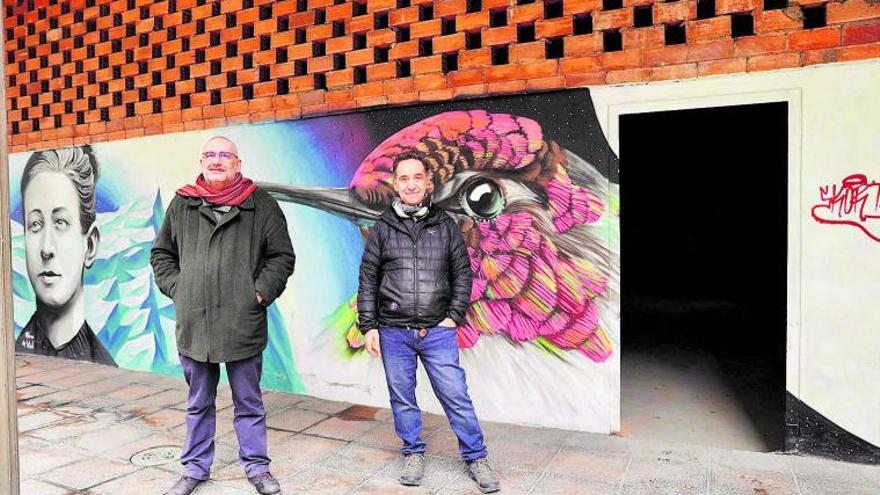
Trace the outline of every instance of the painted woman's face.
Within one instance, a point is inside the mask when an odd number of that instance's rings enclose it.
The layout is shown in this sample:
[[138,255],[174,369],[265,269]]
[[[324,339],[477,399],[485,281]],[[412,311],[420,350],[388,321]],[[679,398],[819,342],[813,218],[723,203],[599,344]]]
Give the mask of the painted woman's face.
[[90,248],[88,238],[82,231],[78,195],[71,180],[62,173],[54,172],[42,172],[32,178],[25,191],[23,200],[24,208],[26,261],[28,275],[38,301],[50,307],[57,308],[64,306],[81,290],[83,272],[87,262],[90,266],[94,256],[89,256]]

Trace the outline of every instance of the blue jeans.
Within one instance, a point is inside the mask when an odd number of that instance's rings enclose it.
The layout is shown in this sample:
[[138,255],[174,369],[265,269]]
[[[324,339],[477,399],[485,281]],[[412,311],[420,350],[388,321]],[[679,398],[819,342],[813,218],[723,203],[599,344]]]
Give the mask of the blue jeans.
[[[186,419],[187,433],[185,443],[181,453],[181,461],[184,466],[183,474],[196,479],[208,480],[215,451],[214,439],[216,410],[215,403],[220,372],[220,364],[202,362],[180,355],[180,359],[189,391]],[[262,367],[262,354],[238,361],[225,363],[231,389],[234,408],[234,426],[239,444],[239,460],[249,478],[268,471],[270,460],[267,453],[266,414],[263,406],[260,382]]]
[[452,429],[458,439],[460,456],[466,462],[488,456],[483,440],[483,435],[467,390],[465,373],[459,364],[459,355],[455,329],[440,327],[430,328],[424,338],[419,336],[419,330],[395,327],[381,327],[380,332],[380,346],[389,392],[395,430],[403,442],[402,453],[425,453],[426,445],[421,438],[422,420],[415,393],[416,381],[417,357],[421,359],[433,389],[443,408]]

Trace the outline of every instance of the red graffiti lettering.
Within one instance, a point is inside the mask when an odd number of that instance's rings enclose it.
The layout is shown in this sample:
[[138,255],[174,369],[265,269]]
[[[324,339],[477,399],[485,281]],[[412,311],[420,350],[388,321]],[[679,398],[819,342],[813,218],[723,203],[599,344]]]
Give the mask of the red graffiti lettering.
[[866,176],[862,174],[852,174],[843,179],[840,184],[833,184],[819,188],[821,203],[813,206],[811,212],[814,219],[819,223],[851,225],[859,228],[869,237],[875,241],[880,242],[880,222],[873,221],[880,218],[880,183],[873,181],[869,182]]

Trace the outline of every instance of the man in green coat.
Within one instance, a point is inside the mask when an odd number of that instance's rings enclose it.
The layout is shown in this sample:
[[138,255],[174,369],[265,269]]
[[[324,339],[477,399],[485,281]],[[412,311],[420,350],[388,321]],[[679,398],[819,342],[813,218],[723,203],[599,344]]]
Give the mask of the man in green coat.
[[201,154],[200,173],[195,183],[180,188],[169,206],[162,226],[151,253],[151,262],[158,288],[174,301],[176,310],[176,342],[189,392],[186,418],[187,436],[181,455],[184,472],[167,495],[187,495],[209,477],[214,454],[215,403],[220,363],[225,363],[233,396],[235,429],[240,448],[239,458],[248,478],[260,494],[278,494],[281,488],[269,471],[266,434],[266,417],[260,387],[262,352],[267,347],[268,334],[266,309],[282,292],[294,268],[295,257],[284,216],[276,201],[240,174],[241,164],[236,145],[228,138],[216,137],[207,141]]

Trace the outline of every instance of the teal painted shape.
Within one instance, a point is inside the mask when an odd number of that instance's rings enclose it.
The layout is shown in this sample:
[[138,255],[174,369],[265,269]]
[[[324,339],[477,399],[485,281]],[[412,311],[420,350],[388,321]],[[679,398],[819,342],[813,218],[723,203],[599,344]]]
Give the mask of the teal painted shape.
[[[154,281],[149,259],[152,245],[164,219],[164,207],[158,190],[154,196],[141,198],[120,207],[117,211],[98,214],[98,224],[102,237],[98,259],[84,274],[87,320],[120,367],[182,377],[175,341],[175,312],[173,302],[159,291]],[[304,393],[305,389],[298,373],[289,335],[280,311],[274,304],[268,308],[269,345],[264,352],[262,386],[267,389],[286,392]],[[14,223],[13,249],[13,292],[16,302],[15,335],[20,334],[22,324],[29,319],[34,309],[34,294],[26,273],[24,242],[21,224]]]

